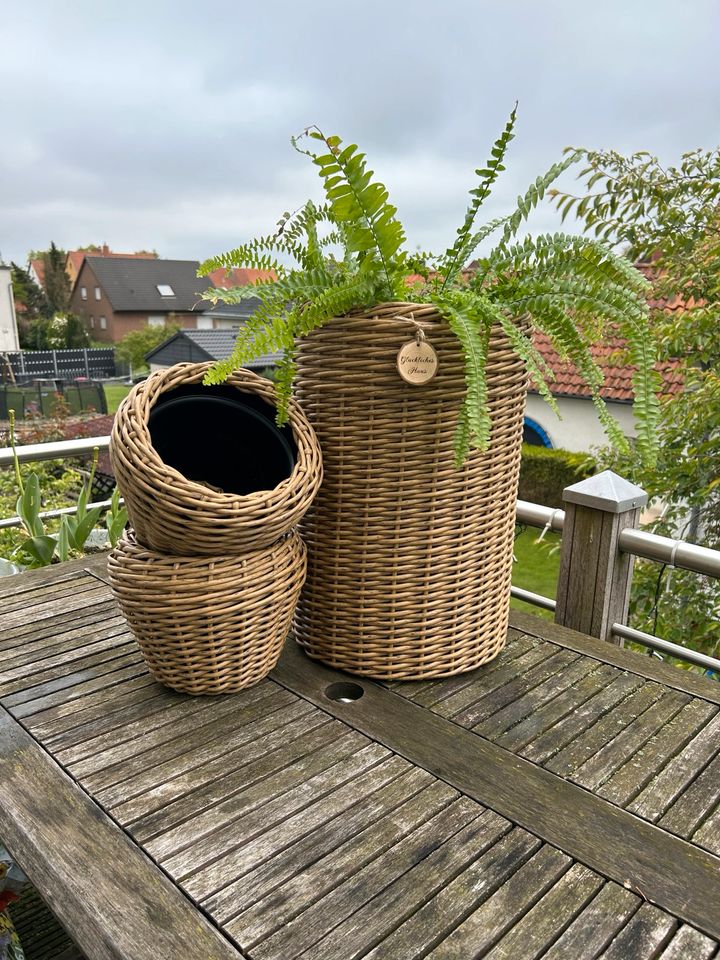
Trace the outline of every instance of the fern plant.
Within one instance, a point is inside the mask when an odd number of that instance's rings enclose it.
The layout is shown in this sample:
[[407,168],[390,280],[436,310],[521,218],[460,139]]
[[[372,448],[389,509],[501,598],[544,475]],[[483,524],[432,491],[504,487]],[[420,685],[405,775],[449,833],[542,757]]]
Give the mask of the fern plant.
[[[608,436],[622,452],[629,444],[599,395],[604,377],[589,348],[611,329],[627,340],[629,357],[636,369],[634,380],[638,451],[648,463],[655,457],[658,377],[646,303],[647,281],[630,263],[596,240],[556,233],[517,239],[519,230],[555,180],[580,157],[571,152],[531,184],[512,212],[478,227],[478,214],[504,167],[503,163],[516,124],[516,104],[485,165],[476,170],[477,184],[470,191],[470,203],[452,244],[440,255],[410,253],[405,247],[406,235],[384,185],[376,181],[363,152],[311,126],[291,143],[317,167],[324,188],[325,204],[307,203],[293,214],[284,213],[275,231],[201,264],[201,276],[218,268],[249,267],[273,272],[274,277],[249,286],[205,291],[206,299],[234,302],[250,297],[260,298],[259,308],[239,331],[232,356],[215,364],[205,382],[220,383],[234,370],[263,353],[282,352],[277,378],[280,423],[284,421],[295,368],[296,341],[338,315],[382,302],[412,300],[434,303],[461,343],[466,365],[467,394],[459,417],[455,446],[456,462],[461,465],[472,448],[486,449],[490,436],[486,368],[491,329],[498,324],[524,362],[538,391],[557,412],[557,406],[548,385],[553,376],[533,343],[532,331],[543,332],[561,357],[573,363],[586,381]],[[476,259],[470,272],[466,266],[482,244],[495,237],[494,247]],[[413,273],[423,279],[410,293],[407,278]]]

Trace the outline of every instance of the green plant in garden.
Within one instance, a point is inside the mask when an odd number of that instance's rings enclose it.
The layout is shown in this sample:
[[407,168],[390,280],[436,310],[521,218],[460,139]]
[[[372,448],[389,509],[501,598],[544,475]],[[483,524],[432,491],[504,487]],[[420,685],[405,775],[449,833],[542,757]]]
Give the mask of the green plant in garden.
[[[59,461],[45,461],[34,465],[33,472],[38,476],[43,502],[43,510],[52,510],[65,507],[73,503],[77,495],[81,481],[77,470]],[[19,546],[27,537],[27,532],[24,527],[0,528],[0,558],[4,558],[4,562],[0,561],[0,575],[17,571],[11,568],[11,560]],[[2,468],[0,472],[0,517],[10,517],[17,514],[17,503],[19,492],[13,469]],[[59,527],[59,521],[55,519],[45,521],[45,530],[50,534],[56,534]],[[4,444],[0,439],[0,446]]]
[[117,358],[130,364],[135,372],[147,367],[145,356],[148,352],[158,346],[180,329],[180,324],[167,322],[160,327],[146,327],[140,330],[132,331],[125,335],[118,343],[116,347],[116,354]]
[[549,449],[544,447],[523,444],[518,495],[519,499],[559,508],[563,505],[562,494],[565,488],[597,472],[597,465],[593,457],[588,454],[573,452],[558,448]]
[[[265,352],[283,351],[277,379],[280,400],[279,420],[284,420],[293,377],[295,341],[339,314],[380,302],[414,300],[434,303],[460,341],[466,361],[467,395],[459,417],[455,448],[457,462],[462,463],[471,448],[485,449],[490,433],[487,397],[486,365],[491,326],[499,325],[524,361],[539,392],[557,409],[548,385],[551,374],[532,342],[532,330],[545,332],[561,356],[572,361],[587,381],[606,432],[619,449],[628,450],[627,440],[599,397],[604,377],[589,349],[611,325],[626,337],[638,368],[634,381],[638,447],[646,462],[654,461],[657,414],[655,356],[647,321],[646,280],[628,262],[599,241],[557,233],[517,239],[518,232],[557,177],[579,158],[571,153],[532,183],[511,212],[478,227],[477,216],[504,167],[503,162],[514,133],[516,112],[514,108],[485,165],[476,170],[477,184],[471,189],[469,207],[451,245],[442,254],[412,254],[405,249],[406,235],[384,185],[374,180],[363,153],[312,126],[291,143],[317,167],[324,188],[325,204],[307,203],[293,215],[284,214],[276,231],[203,263],[199,273],[238,266],[272,270],[277,278],[230,290],[214,289],[205,292],[206,299],[236,301],[250,296],[260,298],[260,306],[239,332],[233,354],[210,370],[206,382],[220,382],[235,368]],[[469,275],[466,266],[481,245],[495,240],[489,252],[480,255]],[[417,273],[423,281],[410,292],[407,277]]]
[[120,490],[116,485],[111,498],[111,505],[105,516],[105,522],[110,546],[114,548],[117,544],[128,522],[129,517],[127,509],[120,504]]
[[[577,194],[554,191],[553,195],[564,216],[576,214],[588,231],[622,247],[630,259],[640,261],[651,280],[651,321],[663,360],[674,359],[683,377],[685,389],[661,401],[659,429],[662,442],[656,463],[646,463],[631,450],[629,455],[607,450],[601,453],[604,462],[631,478],[662,503],[662,515],[651,527],[653,532],[674,537],[679,536],[715,549],[720,548],[720,342],[717,331],[720,308],[720,148],[686,152],[676,165],[666,166],[645,151],[625,157],[613,151],[575,150],[585,162],[579,176],[584,185]],[[717,580],[640,561],[635,569],[631,606],[633,625],[715,656],[720,655],[720,585]]]
[[[14,479],[19,494],[15,506],[24,534],[13,550],[13,558],[24,567],[38,567],[48,565],[56,558],[61,562],[82,553],[91,533],[98,524],[102,511],[99,507],[88,508],[94,476],[98,460],[98,448],[94,449],[93,460],[89,476],[82,485],[77,498],[76,513],[60,516],[58,533],[50,534],[41,515],[44,507],[40,481],[37,471],[23,479],[16,447],[15,424],[15,413],[12,409],[9,413],[9,439],[14,455]],[[112,526],[112,535],[117,527]]]

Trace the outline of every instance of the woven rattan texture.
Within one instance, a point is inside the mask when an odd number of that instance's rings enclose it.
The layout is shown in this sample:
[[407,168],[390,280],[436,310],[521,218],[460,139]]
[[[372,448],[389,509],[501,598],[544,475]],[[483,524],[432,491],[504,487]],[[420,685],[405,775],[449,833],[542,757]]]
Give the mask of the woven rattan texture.
[[[215,491],[190,480],[163,462],[152,446],[148,425],[150,411],[161,393],[182,385],[200,383],[211,364],[193,364],[185,363],[154,373],[135,387],[121,405],[115,417],[111,439],[110,454],[114,472],[138,541],[151,549],[167,554],[208,556],[239,553],[270,544],[295,526],[310,505],[322,481],[321,455],[317,439],[305,416],[295,402],[290,406],[290,423],[298,450],[295,468],[289,478],[270,491],[261,491],[244,496]],[[238,370],[226,381],[241,391],[256,394],[275,406],[275,389],[271,382],[245,370]]]
[[[470,670],[495,657],[504,645],[508,615],[516,502],[527,377],[524,366],[499,328],[492,332],[487,369],[492,431],[490,448],[486,453],[473,452],[462,470],[454,467],[453,442],[458,412],[465,393],[464,360],[457,340],[432,306],[392,303],[334,321],[303,339],[298,350],[297,396],[317,434],[323,453],[325,482],[299,529],[308,548],[308,575],[294,619],[295,637],[311,656],[350,672],[382,678],[418,678],[448,675]],[[413,386],[402,381],[396,367],[396,352],[415,335],[411,315],[419,322],[440,357],[437,375],[427,386]]]
[[163,684],[191,694],[215,694],[235,692],[260,681],[273,669],[280,655],[306,571],[306,551],[298,535],[294,531],[270,546],[239,556],[175,557],[159,554],[138,545],[131,534],[124,537],[108,557],[108,573],[113,592],[140,647],[151,674]]

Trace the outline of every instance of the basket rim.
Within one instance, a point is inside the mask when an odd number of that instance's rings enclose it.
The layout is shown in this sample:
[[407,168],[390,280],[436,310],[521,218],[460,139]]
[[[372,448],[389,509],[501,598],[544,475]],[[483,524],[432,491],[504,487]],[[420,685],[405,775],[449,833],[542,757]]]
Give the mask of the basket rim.
[[135,530],[129,525],[123,532],[116,546],[109,551],[108,558],[123,554],[126,560],[132,560],[140,564],[152,565],[157,569],[171,571],[173,567],[186,568],[197,567],[198,571],[214,565],[221,569],[238,567],[242,570],[256,562],[294,548],[304,553],[306,548],[297,528],[294,527],[268,545],[251,548],[240,553],[230,553],[181,555],[169,554],[156,550],[139,542]]
[[[288,423],[291,428],[297,449],[297,458],[292,473],[273,488],[255,491],[245,495],[215,490],[189,478],[163,460],[152,444],[148,424],[148,415],[156,401],[148,405],[144,418],[131,418],[137,431],[139,444],[143,447],[148,463],[159,473],[164,474],[168,481],[180,486],[209,504],[225,505],[236,502],[247,504],[263,501],[294,486],[299,478],[308,472],[308,444],[301,442],[297,426],[299,422],[319,450],[319,445],[313,429],[297,402],[292,398],[289,405]],[[111,436],[111,449],[116,431],[122,421],[123,407],[129,407],[137,396],[144,397],[149,385],[161,384],[170,372],[183,368],[192,370],[192,377],[184,380],[185,383],[202,382],[205,373],[214,365],[214,361],[195,363],[184,361],[163,370],[153,372],[124,398],[118,409]],[[257,395],[266,392],[276,401],[277,392],[274,383],[245,368],[236,368],[224,383],[237,388],[239,392],[249,392]],[[244,384],[232,383],[235,376],[247,381],[247,389],[243,391]],[[173,387],[162,386],[157,391],[158,396]],[[253,383],[257,383],[262,390],[253,390]]]

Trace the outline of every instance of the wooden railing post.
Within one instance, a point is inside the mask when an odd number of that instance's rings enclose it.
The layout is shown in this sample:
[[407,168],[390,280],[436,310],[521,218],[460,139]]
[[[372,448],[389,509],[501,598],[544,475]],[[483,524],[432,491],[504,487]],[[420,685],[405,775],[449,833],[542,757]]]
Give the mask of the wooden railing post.
[[647,494],[640,488],[609,470],[568,487],[563,492],[565,510],[555,616],[556,622],[589,635],[620,644],[611,631],[613,623],[626,623],[633,563],[633,556],[620,552],[618,542],[621,529],[637,526],[641,509],[648,501]]

